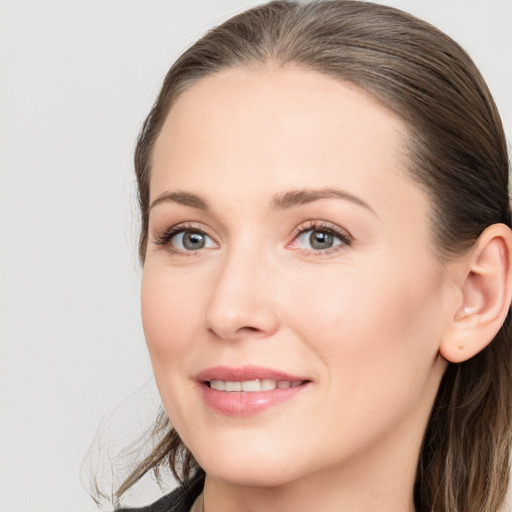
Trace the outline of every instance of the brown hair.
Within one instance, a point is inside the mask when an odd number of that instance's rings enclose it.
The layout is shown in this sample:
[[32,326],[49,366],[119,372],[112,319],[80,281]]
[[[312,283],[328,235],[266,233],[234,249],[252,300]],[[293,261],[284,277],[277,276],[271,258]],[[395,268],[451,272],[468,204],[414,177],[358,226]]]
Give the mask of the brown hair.
[[[409,129],[408,147],[411,177],[425,189],[431,200],[432,228],[440,258],[453,258],[470,247],[486,227],[495,223],[510,223],[508,184],[509,167],[505,137],[496,107],[482,77],[465,51],[449,37],[427,23],[396,9],[359,1],[334,0],[308,3],[277,1],[244,12],[210,31],[183,54],[168,72],[159,95],[141,130],[135,153],[135,162],[142,222],[139,253],[144,262],[148,231],[149,186],[153,148],[169,110],[183,91],[202,78],[231,67],[254,67],[267,63],[278,66],[295,65],[359,86],[407,122]],[[442,380],[426,431],[418,465],[415,487],[415,503],[418,511],[449,512],[496,512],[502,504],[508,483],[512,409],[512,348],[509,315],[494,341],[477,356],[462,364],[450,364]],[[117,491],[118,497],[147,472],[168,465],[179,479],[189,478],[199,467],[163,414],[154,428],[161,440],[151,455],[141,462]]]

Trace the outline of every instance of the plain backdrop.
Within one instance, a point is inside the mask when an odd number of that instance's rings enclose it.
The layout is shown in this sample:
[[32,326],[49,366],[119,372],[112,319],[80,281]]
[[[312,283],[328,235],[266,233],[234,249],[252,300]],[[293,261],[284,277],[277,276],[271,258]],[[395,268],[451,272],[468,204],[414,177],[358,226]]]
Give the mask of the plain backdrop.
[[[0,131],[1,150],[0,199],[1,294],[0,397],[0,511],[5,512],[91,512],[97,509],[80,482],[80,470],[86,453],[101,425],[110,425],[99,444],[120,446],[131,441],[132,431],[149,422],[158,401],[151,385],[151,372],[139,317],[139,267],[136,254],[137,219],[132,160],[135,137],[171,62],[206,29],[256,2],[236,0],[0,0],[0,54],[1,76]],[[391,0],[380,2],[406,9],[445,30],[468,50],[487,79],[502,114],[509,140],[512,132],[512,0]],[[95,450],[82,468],[82,481],[99,461],[103,472],[110,472],[108,462],[101,466],[101,451]],[[157,496],[158,489],[154,487],[133,497],[136,504]]]

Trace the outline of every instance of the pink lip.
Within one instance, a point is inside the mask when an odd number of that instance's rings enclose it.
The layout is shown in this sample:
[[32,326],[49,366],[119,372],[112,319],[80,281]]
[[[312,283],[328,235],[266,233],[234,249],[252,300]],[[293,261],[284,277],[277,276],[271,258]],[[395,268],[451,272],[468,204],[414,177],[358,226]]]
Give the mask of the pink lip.
[[216,366],[202,371],[197,374],[196,380],[201,381],[219,380],[226,381],[243,381],[259,379],[268,379],[286,381],[299,381],[312,380],[307,377],[288,374],[280,371],[262,367],[249,365],[237,368],[223,366]]
[[[204,402],[215,411],[226,416],[246,417],[259,413],[269,408],[290,400],[310,386],[311,380],[306,377],[293,375],[267,368],[252,366],[247,366],[236,368],[217,366],[199,372],[196,378]],[[277,388],[273,390],[256,392],[229,392],[215,390],[209,387],[208,382],[212,380],[233,381],[247,381],[257,379],[270,379],[278,381],[303,382],[300,386],[292,388],[282,389]]]

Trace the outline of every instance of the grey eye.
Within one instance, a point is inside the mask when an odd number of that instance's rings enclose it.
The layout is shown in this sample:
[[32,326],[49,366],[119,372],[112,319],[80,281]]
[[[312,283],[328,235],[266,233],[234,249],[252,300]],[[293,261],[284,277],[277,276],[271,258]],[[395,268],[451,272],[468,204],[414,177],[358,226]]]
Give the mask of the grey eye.
[[320,251],[329,249],[344,243],[340,236],[325,230],[317,229],[310,229],[304,232],[297,238],[297,244],[300,248],[309,250]]
[[202,234],[198,233],[191,232],[187,232],[183,234],[182,242],[185,249],[191,250],[195,250],[203,248],[205,244],[205,238]]
[[172,239],[172,245],[179,250],[190,251],[200,250],[201,249],[214,246],[214,244],[210,237],[204,233],[196,231],[184,231],[175,235]]
[[311,232],[309,238],[309,242],[312,248],[318,250],[327,249],[332,247],[334,243],[334,237],[332,234],[320,231],[315,230]]

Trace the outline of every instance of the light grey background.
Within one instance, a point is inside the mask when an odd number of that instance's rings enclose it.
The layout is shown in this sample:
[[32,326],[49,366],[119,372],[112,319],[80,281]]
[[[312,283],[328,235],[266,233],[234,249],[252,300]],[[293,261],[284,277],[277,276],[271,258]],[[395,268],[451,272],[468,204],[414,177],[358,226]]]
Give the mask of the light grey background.
[[[79,481],[80,466],[104,416],[112,411],[103,443],[121,446],[140,425],[140,417],[150,418],[156,402],[151,384],[122,402],[152,377],[139,318],[138,292],[140,275],[136,255],[136,208],[131,161],[136,135],[169,65],[178,54],[209,27],[256,2],[229,0],[4,0],[0,2],[0,59],[1,71],[0,142],[1,345],[0,350],[0,508],[1,512],[92,511],[97,510]],[[471,54],[488,81],[503,116],[509,141],[512,129],[512,0],[392,0],[380,2],[400,7],[432,22],[460,42]],[[139,503],[155,495],[155,488],[139,493]],[[83,471],[102,455],[95,452]]]

